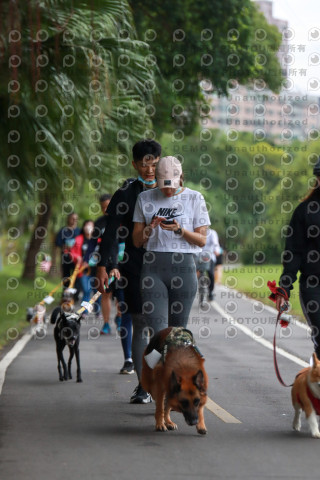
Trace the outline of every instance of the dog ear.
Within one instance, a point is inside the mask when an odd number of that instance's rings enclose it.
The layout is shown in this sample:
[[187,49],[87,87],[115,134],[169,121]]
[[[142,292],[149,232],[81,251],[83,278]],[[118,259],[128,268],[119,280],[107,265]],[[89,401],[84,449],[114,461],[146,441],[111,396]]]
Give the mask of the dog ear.
[[193,383],[201,392],[205,391],[205,385],[203,371],[201,370],[199,370],[196,375],[192,378],[193,382]]
[[171,375],[170,382],[170,393],[173,395],[180,392],[181,388],[181,378],[177,378],[177,377],[174,371],[173,370]]

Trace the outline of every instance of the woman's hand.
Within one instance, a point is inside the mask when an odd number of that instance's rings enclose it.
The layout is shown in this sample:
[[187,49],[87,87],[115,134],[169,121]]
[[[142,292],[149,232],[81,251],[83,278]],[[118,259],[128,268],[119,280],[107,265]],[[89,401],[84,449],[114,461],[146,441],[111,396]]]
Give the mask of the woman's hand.
[[161,227],[161,222],[165,221],[166,219],[163,217],[155,216],[154,218],[153,216],[151,223],[147,226],[150,227],[153,229],[157,227],[159,224]]
[[152,234],[154,229],[159,225],[160,225],[163,220],[165,220],[165,218],[164,217],[160,217],[154,216],[150,224],[146,226],[147,225],[143,222],[135,222],[134,226],[133,235],[132,233],[133,244],[138,248],[144,245]]
[[165,219],[162,218],[160,223],[160,227],[164,230],[171,231],[175,231],[180,228],[180,226],[178,222],[174,219],[173,218],[172,223],[168,224],[164,223]]
[[166,224],[161,221],[160,226],[163,230],[175,232],[180,228],[181,228],[181,234],[177,234],[178,238],[182,238],[189,243],[196,245],[202,248],[206,245],[206,240],[207,226],[196,227],[193,232],[180,227],[179,223],[174,219],[172,224]]

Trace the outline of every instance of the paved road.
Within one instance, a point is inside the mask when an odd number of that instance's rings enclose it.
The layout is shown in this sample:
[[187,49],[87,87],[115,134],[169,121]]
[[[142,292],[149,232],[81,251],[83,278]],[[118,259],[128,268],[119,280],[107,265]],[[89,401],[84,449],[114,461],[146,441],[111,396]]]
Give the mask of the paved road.
[[[154,432],[154,405],[130,405],[127,400],[136,384],[136,376],[122,376],[117,373],[123,362],[119,339],[115,336],[95,338],[95,325],[82,325],[81,354],[84,384],[77,384],[74,380],[62,383],[58,381],[54,344],[51,326],[45,339],[31,340],[8,368],[0,399],[0,479],[5,480],[56,480],[63,478],[101,480],[105,478],[121,480],[180,479],[319,479],[318,463],[320,442],[311,438],[304,420],[301,434],[291,430],[293,414],[290,399],[290,389],[282,388],[275,377],[271,351],[232,323],[232,317],[254,332],[255,337],[271,341],[274,328],[274,314],[259,304],[254,304],[235,292],[220,287],[216,299],[208,312],[201,311],[195,301],[189,325],[206,360],[206,367],[210,380],[209,397],[242,423],[226,423],[206,408],[207,437],[198,435],[194,427],[187,426],[180,414],[174,413],[172,419],[178,423],[179,431],[162,433]],[[312,349],[308,331],[295,325],[287,338],[278,339],[280,346],[305,361],[309,359]],[[281,356],[279,360],[282,375],[290,382],[301,367],[293,361]]]

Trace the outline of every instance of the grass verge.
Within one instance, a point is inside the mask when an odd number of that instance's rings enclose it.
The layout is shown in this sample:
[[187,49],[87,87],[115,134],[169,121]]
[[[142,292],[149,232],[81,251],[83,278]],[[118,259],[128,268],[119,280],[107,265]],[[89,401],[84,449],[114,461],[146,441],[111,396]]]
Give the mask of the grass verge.
[[[236,266],[234,267],[225,265],[223,274],[222,283],[226,286],[237,290],[244,293],[249,297],[255,300],[260,301],[270,306],[274,306],[274,303],[268,299],[270,292],[266,282],[276,280],[278,285],[279,278],[282,272],[282,265],[256,265]],[[290,313],[296,316],[298,316],[301,321],[305,321],[301,308],[299,300],[299,289],[298,280],[297,280],[291,293],[290,300],[291,308]]]
[[[43,299],[59,282],[61,278],[49,278],[42,274],[38,274],[35,281],[21,279],[22,265],[9,265],[4,267],[0,273],[0,289],[1,293],[0,312],[0,351],[6,345],[14,341],[28,328],[29,324],[26,320],[26,311],[27,307],[32,307]],[[61,289],[55,293],[55,298],[58,299],[60,295]],[[57,305],[57,301],[52,304]]]

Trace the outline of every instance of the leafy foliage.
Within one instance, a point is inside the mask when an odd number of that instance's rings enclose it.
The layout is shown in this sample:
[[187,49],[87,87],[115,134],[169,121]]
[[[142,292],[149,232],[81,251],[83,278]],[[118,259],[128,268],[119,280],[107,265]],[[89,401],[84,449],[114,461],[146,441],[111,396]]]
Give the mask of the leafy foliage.
[[213,228],[217,230],[222,244],[230,254],[230,261],[242,261],[249,264],[280,263],[285,241],[285,226],[289,223],[293,210],[315,182],[312,172],[312,165],[317,161],[320,141],[304,143],[296,141],[290,145],[277,146],[267,142],[254,142],[252,133],[239,133],[239,139],[234,142],[228,141],[224,133],[218,130],[211,131],[211,138],[206,141],[202,138],[200,129],[182,142],[177,142],[172,135],[166,134],[161,140],[165,154],[177,156],[182,162],[186,185],[203,193],[207,203]]
[[[70,194],[81,195],[85,184],[95,192],[110,188],[114,174],[117,170],[117,154],[128,154],[136,140],[147,135],[152,126],[145,107],[151,103],[154,86],[154,67],[145,64],[145,58],[149,51],[147,43],[137,40],[132,17],[127,1],[107,0],[84,1],[80,0],[32,0],[21,2],[11,1],[1,3],[0,58],[0,107],[2,114],[0,120],[0,140],[2,147],[2,161],[0,165],[0,186],[5,193],[3,206],[9,208],[12,202],[17,202],[16,214],[26,201],[41,205],[43,214],[35,207],[28,211],[29,218],[40,213],[35,228],[46,229],[51,215],[56,219],[61,205],[70,199]],[[27,256],[25,272],[30,270],[30,279],[34,274],[34,260],[41,243],[33,232]],[[69,213],[76,207],[73,200],[69,202]]]
[[157,78],[159,94],[155,96],[156,111],[152,118],[157,132],[171,131],[175,128],[183,129],[185,134],[190,134],[197,124],[199,113],[206,103],[206,95],[214,91],[226,95],[232,79],[245,85],[258,78],[272,90],[279,91],[282,80],[281,70],[276,54],[281,42],[281,35],[277,28],[269,25],[251,0],[214,0],[208,1],[184,0],[155,2],[151,0],[130,0],[139,37],[149,42],[152,52],[150,63],[156,63],[160,69]]
[[[40,2],[34,0],[23,3],[9,2],[1,8],[5,10],[6,25],[2,25],[1,40],[2,45],[0,89],[0,106],[3,114],[0,120],[0,137],[3,148],[2,159],[9,158],[7,170],[2,163],[1,174],[3,185],[13,178],[18,181],[20,195],[34,194],[39,179],[43,179],[49,191],[60,197],[67,191],[64,187],[69,182],[69,192],[72,185],[80,187],[86,177],[102,177],[107,184],[116,167],[114,157],[116,153],[128,153],[134,141],[142,136],[152,126],[145,112],[145,106],[152,101],[152,95],[148,85],[154,85],[154,68],[144,65],[144,59],[148,51],[148,45],[136,39],[130,10],[127,3],[113,0],[89,2],[52,0]],[[13,33],[8,33],[13,24],[21,37],[20,41],[12,41]],[[22,63],[15,67],[19,57]]]

